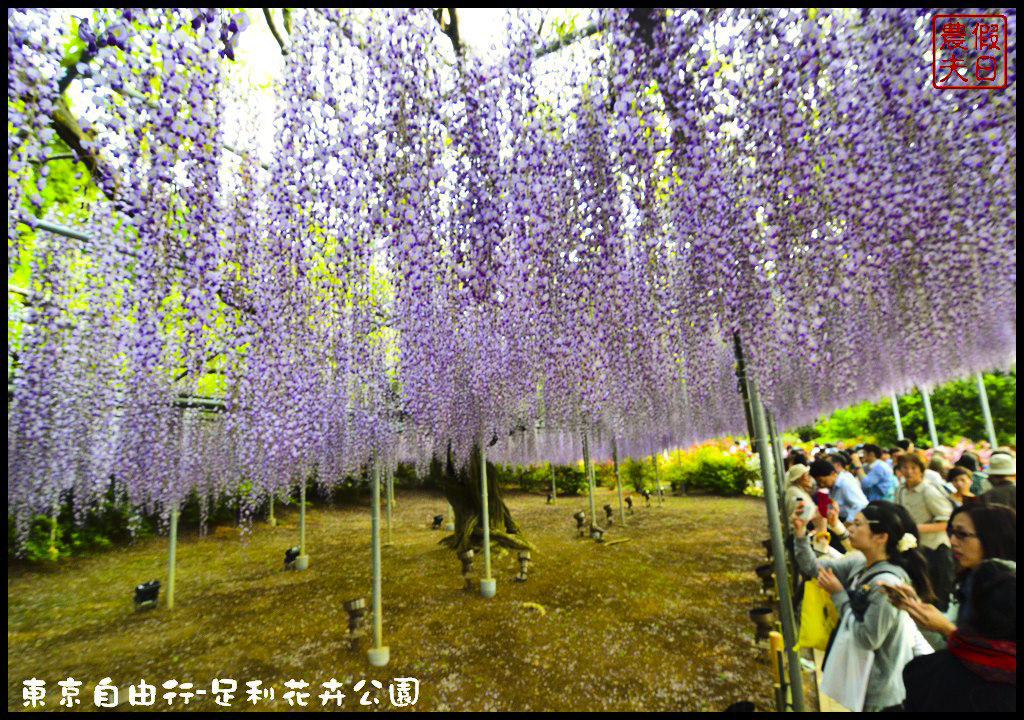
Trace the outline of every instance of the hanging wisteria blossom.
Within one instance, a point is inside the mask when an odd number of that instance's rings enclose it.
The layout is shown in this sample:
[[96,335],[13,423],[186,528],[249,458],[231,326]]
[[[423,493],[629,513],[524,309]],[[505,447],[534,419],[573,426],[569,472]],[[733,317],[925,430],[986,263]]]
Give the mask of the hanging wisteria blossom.
[[[493,458],[575,461],[585,431],[595,457],[608,456],[613,437],[623,453],[645,453],[745,429],[735,372],[734,340],[740,338],[751,374],[782,427],[849,404],[1015,362],[1015,13],[1009,10],[1008,86],[1002,90],[946,91],[931,85],[931,12],[916,10],[605,9],[588,19],[590,30],[550,47],[533,12],[508,13],[503,44],[486,57],[475,54],[443,18],[427,10],[294,10],[287,18],[269,164],[260,164],[259,133],[225,111],[238,105],[236,48],[250,18],[228,10],[100,10],[73,23],[74,38],[53,39],[64,17],[44,10],[9,10],[8,277],[26,277],[24,327],[8,349],[14,365],[9,396],[9,509],[24,533],[30,518],[71,500],[81,513],[114,486],[132,506],[168,513],[194,491],[206,498],[230,492],[248,509],[314,473],[328,487],[377,458],[468,457],[471,448],[497,437]],[[57,162],[80,163],[94,198],[85,208],[43,197]],[[34,228],[41,220],[75,227],[78,239]],[[66,90],[73,84],[91,107],[68,106]]]

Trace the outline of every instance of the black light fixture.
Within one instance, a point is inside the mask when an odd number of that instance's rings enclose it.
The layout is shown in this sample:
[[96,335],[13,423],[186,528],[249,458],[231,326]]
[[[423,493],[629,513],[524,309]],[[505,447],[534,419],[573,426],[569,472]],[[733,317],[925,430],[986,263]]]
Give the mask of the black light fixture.
[[289,548],[285,551],[284,566],[286,570],[295,568],[295,562],[301,552],[299,546]]
[[632,497],[626,497],[625,500],[627,507],[631,514],[633,511],[633,502],[631,498]]
[[445,517],[443,514],[438,514],[433,517],[432,529],[436,530],[439,529],[444,521]]
[[476,588],[472,578],[474,553],[473,549],[469,549],[457,555],[462,565],[462,574],[464,581],[464,589],[467,591],[472,591]]
[[585,524],[586,518],[585,512],[581,510],[574,514],[573,517],[577,522],[577,526],[578,536],[581,537],[585,536],[586,532]]
[[520,551],[518,554],[518,559],[520,566],[520,571],[514,579],[515,582],[525,582],[527,579],[527,572],[530,564],[531,554],[529,551]]
[[603,508],[606,514],[606,520],[609,525],[613,524],[613,518],[612,520],[613,510],[611,504],[606,504]]
[[547,493],[547,497],[546,504],[552,504],[552,502],[553,498],[552,493]]
[[769,634],[773,629],[775,621],[774,609],[767,607],[757,607],[749,610],[749,617],[756,627],[755,638],[755,643],[761,642],[769,640]]
[[649,491],[645,490],[641,493],[644,498],[647,506],[649,507],[651,503],[650,499],[651,495]]
[[755,572],[762,582],[762,587],[760,592],[763,594],[772,594],[775,588],[775,584],[773,572],[775,567],[771,564],[764,564],[756,567]]
[[349,632],[346,637],[349,641],[351,650],[358,652],[361,638],[365,635],[364,627],[366,612],[366,602],[364,598],[356,598],[344,603],[344,607],[349,616]]
[[159,591],[161,584],[159,580],[150,581],[152,582],[140,584],[135,587],[135,594],[134,601],[136,610],[148,609],[155,608],[157,604]]
[[498,437],[495,429],[492,439],[488,442],[488,447],[494,446],[498,441]]

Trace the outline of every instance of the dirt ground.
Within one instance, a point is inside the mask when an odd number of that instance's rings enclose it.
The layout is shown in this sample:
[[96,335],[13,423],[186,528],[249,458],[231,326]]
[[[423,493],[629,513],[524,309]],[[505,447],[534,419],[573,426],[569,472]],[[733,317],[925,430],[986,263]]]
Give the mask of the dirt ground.
[[[250,535],[222,526],[203,538],[183,528],[177,549],[178,575],[174,610],[135,611],[131,600],[134,584],[166,576],[167,538],[151,538],[135,546],[51,566],[8,569],[8,708],[25,711],[25,680],[44,680],[44,710],[62,710],[60,681],[80,681],[77,710],[96,710],[94,689],[104,679],[118,688],[119,710],[282,711],[340,709],[332,680],[341,683],[341,709],[456,711],[718,711],[742,699],[753,701],[759,711],[773,711],[772,674],[764,652],[752,647],[753,628],[747,613],[757,603],[760,584],[752,570],[766,560],[759,541],[768,536],[763,501],[754,498],[667,497],[663,506],[644,507],[640,498],[624,529],[613,525],[605,539],[629,541],[604,545],[577,538],[573,513],[588,506],[586,497],[567,497],[547,506],[544,496],[508,491],[505,500],[536,550],[527,583],[512,582],[519,565],[513,554],[492,560],[498,591],[492,600],[462,589],[461,566],[452,552],[437,544],[444,532],[429,529],[431,517],[446,510],[441,494],[398,490],[393,510],[392,545],[383,549],[383,641],[390,649],[390,664],[376,669],[367,664],[368,637],[357,652],[348,648],[345,601],[361,596],[371,603],[370,501],[342,507],[315,502],[307,515],[309,571],[284,572],[283,551],[298,542],[298,509],[278,506],[278,528],[257,521]],[[128,688],[143,681],[155,688],[153,705],[131,706]],[[252,701],[246,684],[257,679],[275,694]],[[611,492],[599,489],[598,506],[618,503]],[[412,681],[418,681],[418,695],[411,705]],[[213,692],[233,685],[233,697]],[[481,577],[484,560],[479,556],[474,571]],[[197,692],[184,705],[184,692]]]

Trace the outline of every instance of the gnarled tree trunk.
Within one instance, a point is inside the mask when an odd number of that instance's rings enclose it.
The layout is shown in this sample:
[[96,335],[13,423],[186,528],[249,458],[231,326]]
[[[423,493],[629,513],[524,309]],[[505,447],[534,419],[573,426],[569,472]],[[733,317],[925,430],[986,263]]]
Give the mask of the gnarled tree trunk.
[[[468,466],[456,469],[450,448],[447,454],[444,476],[444,493],[454,512],[454,533],[442,539],[440,543],[450,547],[458,554],[472,548],[475,552],[482,551],[483,545],[480,447],[475,443]],[[493,466],[488,462],[487,486],[490,538],[492,549],[508,548],[520,550],[532,550],[536,549],[523,536],[521,530],[502,499]]]

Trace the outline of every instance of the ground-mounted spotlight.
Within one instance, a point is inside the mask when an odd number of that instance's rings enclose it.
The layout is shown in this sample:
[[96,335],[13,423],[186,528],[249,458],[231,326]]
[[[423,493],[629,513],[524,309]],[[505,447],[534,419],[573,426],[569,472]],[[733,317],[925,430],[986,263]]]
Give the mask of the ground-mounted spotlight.
[[518,554],[518,559],[520,566],[520,571],[513,580],[516,582],[525,582],[527,579],[527,572],[530,564],[531,554],[529,551],[520,551]]
[[574,514],[573,517],[576,520],[577,524],[578,537],[585,537],[586,533],[586,529],[585,524],[586,520],[586,516],[585,512],[581,510]]
[[552,493],[547,493],[547,497],[546,504],[552,504],[553,500],[553,496]]
[[344,607],[349,616],[349,631],[345,638],[349,641],[350,650],[359,651],[360,640],[365,636],[365,630],[364,628],[366,612],[366,602],[364,598],[357,598],[344,603]]
[[432,530],[439,530],[444,522],[445,516],[442,514],[438,514],[433,517],[432,526]]
[[139,584],[135,588],[134,602],[136,610],[152,609],[156,607],[158,600],[158,596],[161,585],[160,580],[154,580],[148,583]]
[[627,506],[627,508],[632,515],[633,512],[633,502],[631,498],[632,497],[625,497],[625,502]]
[[590,526],[590,535],[593,540],[597,542],[603,542],[603,535],[606,531],[595,525]]
[[644,490],[642,493],[643,498],[644,496],[645,502],[647,507],[650,507],[651,503],[651,494],[648,490]]
[[722,712],[756,712],[756,707],[754,703],[750,701],[740,701],[732,704],[725,708]]
[[606,521],[608,526],[613,525],[613,510],[611,504],[606,504],[603,508],[606,514]]
[[285,570],[294,570],[296,561],[301,552],[300,547],[296,546],[285,550],[284,565]]
[[749,617],[756,624],[755,643],[768,640],[775,622],[775,614],[773,608],[759,607],[749,610]]
[[756,575],[761,579],[762,583],[761,593],[770,595],[774,592],[775,586],[774,573],[774,566],[770,564],[764,564],[755,568]]
[[474,590],[474,583],[472,579],[474,552],[471,548],[457,555],[462,564],[462,573],[465,585],[464,589],[468,591]]

